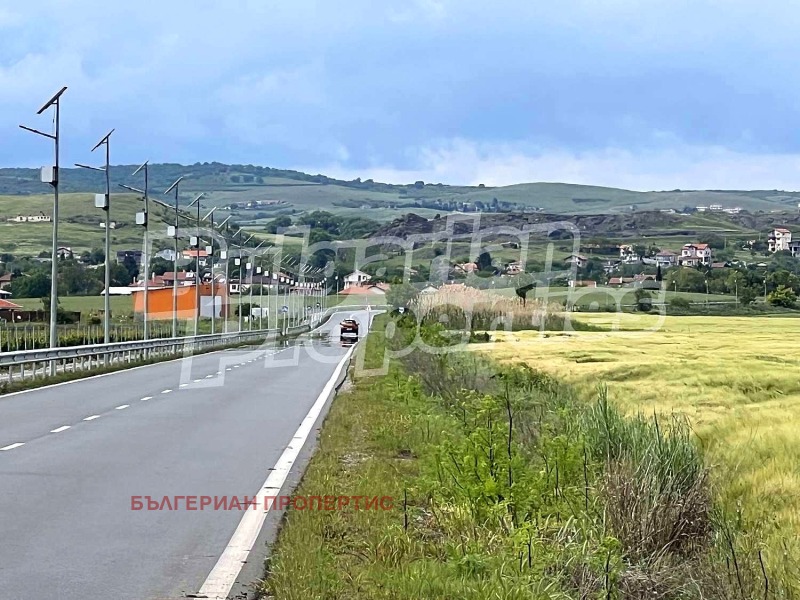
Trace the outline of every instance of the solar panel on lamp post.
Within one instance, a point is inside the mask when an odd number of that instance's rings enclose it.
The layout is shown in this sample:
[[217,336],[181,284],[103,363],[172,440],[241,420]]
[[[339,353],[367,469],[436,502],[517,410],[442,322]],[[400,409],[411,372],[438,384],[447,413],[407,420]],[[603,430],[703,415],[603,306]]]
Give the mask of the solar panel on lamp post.
[[[54,107],[54,134],[49,134],[24,125],[18,127],[30,132],[53,140],[55,162],[54,166],[41,167],[41,179],[43,183],[47,183],[52,186],[54,195],[52,222],[51,273],[49,346],[53,348],[58,347],[57,326],[57,310],[58,302],[57,291],[58,269],[57,259],[58,249],[59,190],[60,109],[60,98],[67,89],[65,85],[36,112],[38,116],[50,107]],[[49,367],[50,375],[55,375],[56,369],[55,361],[50,361]]]
[[143,244],[144,248],[142,261],[144,273],[143,324],[143,336],[144,340],[149,340],[149,265],[150,261],[149,252],[149,228],[148,224],[149,216],[149,190],[148,160],[136,169],[132,175],[135,175],[142,171],[144,172],[144,190],[122,184],[118,184],[123,188],[143,195],[144,207],[144,212],[136,214],[136,224],[144,226],[144,235]]
[[174,190],[175,194],[174,214],[175,218],[172,233],[174,241],[173,272],[173,287],[172,310],[172,338],[177,337],[177,309],[178,287],[178,274],[177,270],[178,250],[178,239],[179,233],[178,229],[179,209],[179,185],[184,177],[179,177],[164,193],[165,196]]
[[93,152],[101,146],[105,146],[105,166],[100,168],[75,162],[75,166],[86,169],[103,172],[105,176],[105,195],[95,195],[95,208],[101,208],[105,213],[105,223],[104,250],[105,254],[104,277],[105,284],[104,295],[104,344],[110,343],[110,269],[111,262],[110,235],[110,137],[115,130],[111,129],[91,150]]
[[196,234],[195,253],[195,303],[194,326],[194,336],[198,335],[199,320],[201,307],[200,304],[201,299],[200,288],[200,267],[199,263],[200,253],[200,200],[205,194],[201,193],[187,206],[190,208],[196,205]]

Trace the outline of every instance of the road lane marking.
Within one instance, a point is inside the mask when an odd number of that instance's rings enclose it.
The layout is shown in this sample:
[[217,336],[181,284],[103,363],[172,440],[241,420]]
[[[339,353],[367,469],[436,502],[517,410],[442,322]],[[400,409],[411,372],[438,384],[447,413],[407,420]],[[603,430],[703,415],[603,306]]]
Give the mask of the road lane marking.
[[126,404],[125,405],[121,405],[115,408],[115,410],[123,410],[129,407],[131,405]]
[[210,374],[206,376],[206,379],[209,379],[214,377],[214,375]]
[[141,401],[146,401],[152,399],[152,397],[151,396],[148,396],[141,398],[140,402]]
[[14,443],[1,448],[0,447],[0,451],[6,451],[15,449],[24,445],[24,443]]
[[50,433],[58,433],[66,430],[70,428],[72,426],[65,425],[50,431]]
[[188,387],[189,384],[185,383],[184,384],[180,384],[180,386],[178,387],[183,388]]
[[85,421],[91,421],[100,418],[100,415],[93,415],[83,419]]
[[[209,575],[198,592],[197,596],[211,599],[222,600],[227,597],[254,545],[266,519],[269,510],[260,510],[246,511],[229,542]],[[355,349],[355,345],[349,348],[315,402],[303,420],[257,494],[257,506],[262,507],[266,505],[266,498],[278,495],[325,405],[332,396],[338,379]]]
[[161,392],[161,394],[166,394],[171,393],[172,390],[170,389],[166,389]]
[[198,378],[199,379],[195,379],[194,378],[193,383],[199,383],[203,381],[202,379]]

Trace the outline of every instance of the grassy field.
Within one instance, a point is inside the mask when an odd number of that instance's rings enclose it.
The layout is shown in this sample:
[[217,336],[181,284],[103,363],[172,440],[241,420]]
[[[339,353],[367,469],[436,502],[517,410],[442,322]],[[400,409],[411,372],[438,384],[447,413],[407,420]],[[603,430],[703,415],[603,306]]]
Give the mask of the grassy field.
[[537,332],[498,333],[496,345],[478,348],[505,362],[522,362],[551,373],[575,385],[587,399],[595,396],[597,384],[607,383],[611,400],[629,413],[679,413],[688,416],[713,465],[725,504],[731,511],[741,507],[748,522],[761,524],[774,550],[786,543],[794,559],[800,558],[800,549],[794,541],[800,530],[800,415],[800,358],[791,343],[800,333],[800,320],[789,318],[677,317],[625,314],[580,315],[581,320],[617,331],[573,333],[542,338]]
[[[0,196],[0,251],[21,255],[36,255],[43,250],[50,250],[52,242],[52,223],[15,223],[6,221],[18,215],[36,215],[41,212],[52,216],[52,195],[32,196]],[[105,231],[100,225],[104,218],[103,211],[94,207],[94,194],[61,194],[59,206],[59,246],[70,247],[75,254],[95,248],[103,248]],[[141,249],[143,241],[143,227],[135,225],[135,213],[141,210],[142,204],[134,194],[112,194],[111,220],[116,222],[116,228],[112,230],[111,239],[112,252],[125,249]],[[165,232],[161,217],[163,209],[151,208],[150,228],[152,233]]]
[[[59,296],[60,306],[63,310],[85,312],[102,311],[104,307],[104,298],[101,294],[97,296]],[[119,316],[128,316],[132,314],[133,310],[133,301],[132,296],[110,296],[110,302],[112,314]],[[42,300],[39,298],[14,298],[13,302],[22,306],[28,310],[42,310]]]

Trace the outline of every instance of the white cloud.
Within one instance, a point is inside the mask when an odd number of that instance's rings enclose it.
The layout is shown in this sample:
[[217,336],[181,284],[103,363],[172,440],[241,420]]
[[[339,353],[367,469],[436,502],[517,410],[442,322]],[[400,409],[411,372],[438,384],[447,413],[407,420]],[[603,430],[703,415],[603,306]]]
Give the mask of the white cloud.
[[719,147],[680,144],[637,152],[611,147],[600,150],[577,152],[559,148],[535,149],[518,144],[482,143],[461,139],[456,139],[412,151],[414,165],[406,170],[388,165],[372,166],[361,169],[344,168],[339,164],[333,164],[321,169],[310,169],[345,179],[358,177],[393,183],[407,183],[419,180],[435,183],[496,186],[527,182],[559,182],[616,187],[640,191],[682,189],[800,189],[800,154],[760,154],[742,153]]

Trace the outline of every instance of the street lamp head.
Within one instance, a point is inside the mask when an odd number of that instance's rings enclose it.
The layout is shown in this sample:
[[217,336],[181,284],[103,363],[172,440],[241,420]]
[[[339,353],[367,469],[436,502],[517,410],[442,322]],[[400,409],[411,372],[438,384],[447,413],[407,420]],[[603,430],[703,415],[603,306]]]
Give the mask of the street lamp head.
[[203,218],[203,220],[207,220],[217,209],[217,208],[215,205]]
[[81,168],[92,170],[96,171],[105,172],[105,168],[92,166],[79,163],[75,163],[75,166]]
[[[120,187],[139,194],[145,194],[144,190],[123,184],[118,184],[119,186]],[[144,199],[143,197],[142,200]]]
[[220,228],[226,224],[231,218],[232,215],[230,215],[224,219],[217,227]]
[[200,199],[205,196],[205,193],[199,193],[195,198],[187,207],[191,207],[198,203],[199,203]]

